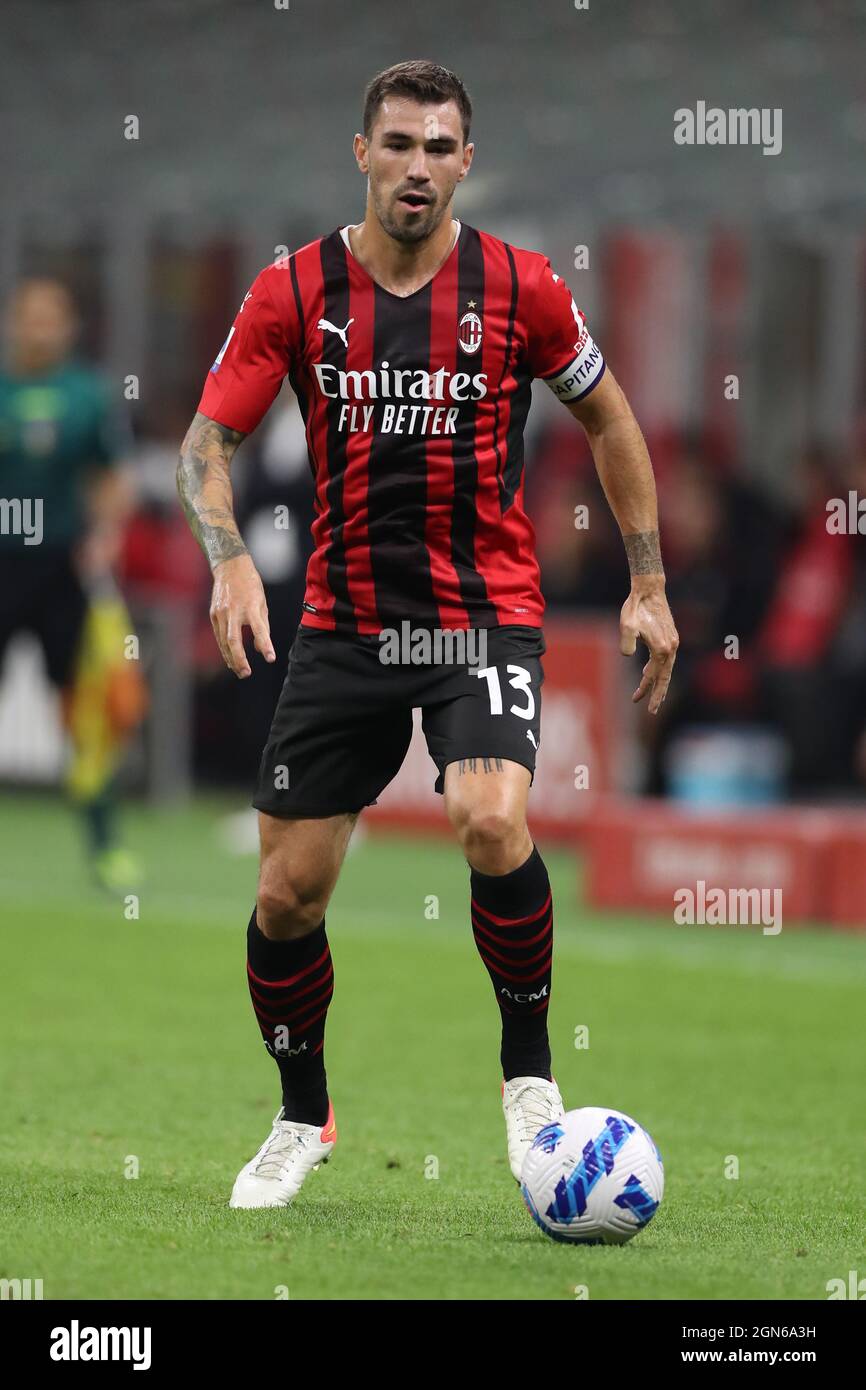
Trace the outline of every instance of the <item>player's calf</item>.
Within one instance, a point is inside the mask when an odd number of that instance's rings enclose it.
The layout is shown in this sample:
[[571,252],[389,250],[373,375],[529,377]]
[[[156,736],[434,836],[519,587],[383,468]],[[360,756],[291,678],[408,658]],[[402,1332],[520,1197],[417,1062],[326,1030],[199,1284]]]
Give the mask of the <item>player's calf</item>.
[[261,847],[259,881],[257,895],[257,922],[264,936],[275,941],[300,939],[316,928],[323,918],[340,869],[357,816],[352,814],[310,819],[272,816],[262,813],[259,819]]
[[490,875],[471,868],[471,916],[475,943],[492,981],[502,1020],[501,1061],[505,1080],[529,1076],[550,1080],[551,1059],[547,1023],[551,984],[553,933],[551,891],[547,870],[537,848],[533,848],[524,864],[507,874]]
[[550,1082],[550,1052],[547,1028],[552,959],[552,897],[547,871],[538,849],[532,846],[525,817],[530,775],[528,768],[508,760],[475,758],[455,762],[447,767],[445,782],[446,808],[471,867],[471,923],[478,950],[491,978],[502,1021],[501,1058],[504,1080],[533,1076]]
[[317,1126],[324,1124],[328,1113],[327,1081],[324,1060],[325,1021],[333,992],[333,967],[323,919],[313,931],[293,940],[271,940],[260,931],[255,909],[247,929],[247,974],[251,1000],[266,1049],[277,1063],[281,1078],[284,1119]]

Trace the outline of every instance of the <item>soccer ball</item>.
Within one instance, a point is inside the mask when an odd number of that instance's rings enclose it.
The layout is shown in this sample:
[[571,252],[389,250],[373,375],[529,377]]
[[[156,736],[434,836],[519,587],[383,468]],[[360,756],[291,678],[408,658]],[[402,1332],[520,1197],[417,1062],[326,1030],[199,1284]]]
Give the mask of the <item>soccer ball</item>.
[[540,1130],[526,1154],[522,1166],[521,1191],[530,1213],[543,1232],[555,1240],[587,1244],[621,1244],[632,1238],[653,1217],[663,1197],[664,1173],[661,1155],[649,1133],[623,1112],[601,1107],[588,1107],[568,1112],[564,1117]]

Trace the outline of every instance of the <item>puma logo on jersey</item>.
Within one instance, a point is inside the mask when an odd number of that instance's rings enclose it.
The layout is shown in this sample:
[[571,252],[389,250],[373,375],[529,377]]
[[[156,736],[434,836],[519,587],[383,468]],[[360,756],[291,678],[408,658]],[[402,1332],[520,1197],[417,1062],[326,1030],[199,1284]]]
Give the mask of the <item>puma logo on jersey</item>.
[[526,736],[532,743],[534,748],[538,751],[538,744],[532,730],[528,729],[526,731]]
[[341,339],[345,347],[348,348],[347,334],[349,328],[354,321],[354,316],[348,320],[344,328],[339,328],[323,318],[318,321],[317,327],[324,331],[329,331],[338,335]]

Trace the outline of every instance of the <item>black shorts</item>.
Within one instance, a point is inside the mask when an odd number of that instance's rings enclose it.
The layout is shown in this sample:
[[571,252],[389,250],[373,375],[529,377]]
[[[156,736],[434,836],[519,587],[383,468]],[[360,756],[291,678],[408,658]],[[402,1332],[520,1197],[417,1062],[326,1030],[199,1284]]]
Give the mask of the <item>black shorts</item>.
[[87,612],[88,602],[68,548],[33,547],[0,550],[0,667],[9,639],[19,631],[29,631],[37,637],[43,650],[48,678],[59,689],[71,684],[79,642]]
[[504,758],[526,766],[533,775],[540,735],[543,635],[541,629],[508,625],[475,633],[487,646],[462,652],[463,661],[450,661],[448,643],[437,650],[433,642],[425,664],[383,662],[381,640],[375,636],[348,637],[300,626],[290,652],[288,669],[260,766],[254,807],[274,816],[322,817],[359,810],[373,803],[401,768],[413,730],[412,710],[420,707],[427,748],[438,770],[435,791],[443,792],[445,766],[461,758]]

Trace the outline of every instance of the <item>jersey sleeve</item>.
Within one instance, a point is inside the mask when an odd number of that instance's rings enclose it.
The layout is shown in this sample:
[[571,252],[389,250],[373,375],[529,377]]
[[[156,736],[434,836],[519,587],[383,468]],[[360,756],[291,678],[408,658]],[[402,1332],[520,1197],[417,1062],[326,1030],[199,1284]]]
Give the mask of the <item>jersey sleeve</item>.
[[604,373],[605,363],[600,349],[590,336],[583,313],[579,310],[566,283],[553,271],[549,260],[545,258],[532,302],[528,335],[528,355],[530,369],[534,377],[543,379],[560,400],[566,403],[578,401],[592,390]]
[[[275,274],[288,276],[288,270],[271,266],[261,271],[245,296],[231,328],[208,374],[198,406],[199,412],[227,427],[248,434],[255,429],[273,402],[292,363],[293,326],[287,310],[278,308],[271,280]],[[279,295],[281,304],[286,297]]]

